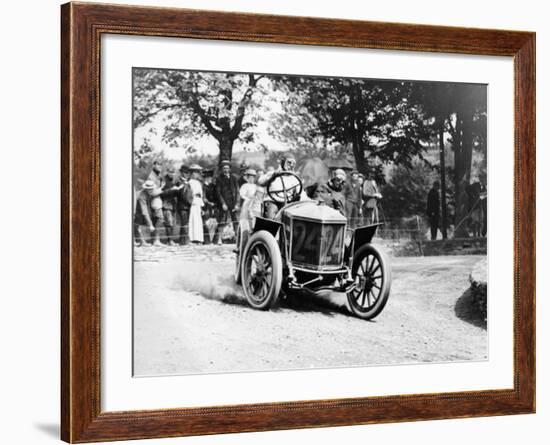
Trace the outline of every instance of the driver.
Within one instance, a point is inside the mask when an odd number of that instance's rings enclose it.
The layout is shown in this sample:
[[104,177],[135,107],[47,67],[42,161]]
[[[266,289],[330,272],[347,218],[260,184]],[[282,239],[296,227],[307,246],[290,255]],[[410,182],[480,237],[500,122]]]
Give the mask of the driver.
[[[287,171],[295,173],[294,170],[296,165],[296,161],[294,157],[290,155],[286,155],[280,159],[280,165],[277,170],[269,171],[263,175],[258,180],[258,185],[263,186],[268,184],[273,175],[278,172]],[[278,211],[285,204],[281,203],[277,203],[272,200],[266,192],[264,200],[264,216],[269,219],[273,219]],[[285,187],[289,189],[295,185],[296,178],[288,176],[286,177],[280,177],[280,181],[284,183]],[[303,191],[301,196],[293,196],[291,202],[303,199],[304,194]]]

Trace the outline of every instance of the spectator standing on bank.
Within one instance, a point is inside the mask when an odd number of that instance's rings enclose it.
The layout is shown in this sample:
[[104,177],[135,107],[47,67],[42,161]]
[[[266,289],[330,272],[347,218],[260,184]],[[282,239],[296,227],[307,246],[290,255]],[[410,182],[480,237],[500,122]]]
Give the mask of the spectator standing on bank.
[[232,222],[235,235],[238,229],[238,219],[239,203],[240,199],[238,181],[236,177],[231,172],[231,163],[224,159],[221,163],[221,172],[217,179],[215,188],[218,206],[218,217],[217,240],[218,244],[222,244],[222,234],[228,219]]
[[241,185],[239,194],[242,201],[240,216],[240,226],[246,230],[251,229],[256,216],[260,213],[255,211],[254,207],[257,189],[256,180],[257,175],[255,169],[247,169],[244,175],[246,182],[242,185]]
[[202,210],[204,206],[203,194],[203,185],[201,179],[202,166],[193,163],[189,168],[191,176],[190,175],[189,186],[191,191],[192,197],[191,205],[189,215],[189,238],[192,243],[203,243],[204,241],[203,221],[202,216]]
[[484,191],[481,182],[476,178],[474,178],[471,184],[466,189],[468,197],[468,204],[469,216],[468,221],[474,237],[481,237],[484,225],[484,214],[482,204],[482,195]]
[[164,182],[162,178],[161,173],[162,169],[161,164],[158,160],[154,160],[152,164],[152,169],[147,179],[148,180],[152,181],[154,183],[155,187],[162,189],[164,185]]
[[164,227],[163,205],[163,201],[161,196],[164,184],[161,174],[161,165],[159,161],[155,160],[152,164],[152,169],[147,179],[153,183],[154,187],[152,191],[150,203],[151,218],[154,226],[154,230],[149,232],[155,246],[161,246],[160,237],[160,229]]
[[155,246],[160,245],[160,229],[163,225],[162,204],[160,197],[162,190],[156,186],[152,180],[146,180],[138,194],[137,201],[136,210],[134,218],[134,232],[138,246],[143,245],[150,245],[144,239],[140,229],[144,225],[149,229],[149,235]]
[[192,201],[192,194],[189,185],[189,170],[187,166],[183,165],[180,168],[180,177],[177,184],[179,190],[177,194],[177,211],[179,218],[180,225],[179,242],[182,246],[188,243],[188,234],[189,214]]
[[145,239],[141,231],[141,226],[146,226],[151,233],[155,230],[151,216],[151,209],[150,205],[152,192],[155,187],[153,181],[147,180],[143,184],[141,189],[137,192],[135,213],[134,216],[134,235],[136,246],[148,246],[150,245]]
[[165,243],[169,245],[175,245],[174,234],[175,214],[177,210],[177,198],[178,190],[176,186],[175,178],[176,172],[174,168],[169,168],[165,174],[163,190],[161,196],[163,204],[162,207],[163,211],[165,235]]
[[437,237],[437,232],[439,227],[440,213],[440,196],[439,186],[440,186],[438,181],[434,181],[433,185],[428,194],[427,203],[427,208],[426,212],[429,220],[431,235],[431,240],[435,240]]
[[363,187],[365,180],[364,174],[358,173],[358,184],[361,191],[361,198],[359,212],[360,216],[359,225],[362,226],[365,224],[364,217],[364,206],[365,202],[363,196]]
[[352,172],[350,183],[345,185],[346,214],[350,227],[354,228],[360,225],[360,220],[362,212],[362,189],[359,180],[358,172]]
[[244,184],[247,183],[246,174],[246,172],[249,168],[248,164],[244,161],[243,161],[240,166],[238,182],[239,188]]
[[216,196],[215,185],[213,181],[213,169],[205,169],[203,172],[203,189],[204,193],[203,198],[204,204],[202,217],[203,217],[204,242],[208,244],[213,242],[217,226],[216,215]]
[[152,234],[153,241],[152,244],[154,246],[161,246],[162,244],[160,240],[160,232],[164,225],[163,205],[162,194],[162,188],[155,185],[151,194],[151,199],[150,203],[152,220],[154,226],[154,230]]
[[480,175],[480,183],[481,187],[480,202],[482,210],[483,216],[483,220],[481,236],[485,237],[487,233],[487,194],[486,175]]
[[367,177],[364,182],[362,191],[363,195],[364,205],[363,214],[367,225],[376,223],[379,221],[378,208],[378,204],[380,199],[382,199],[382,196],[379,191],[377,184],[373,178]]

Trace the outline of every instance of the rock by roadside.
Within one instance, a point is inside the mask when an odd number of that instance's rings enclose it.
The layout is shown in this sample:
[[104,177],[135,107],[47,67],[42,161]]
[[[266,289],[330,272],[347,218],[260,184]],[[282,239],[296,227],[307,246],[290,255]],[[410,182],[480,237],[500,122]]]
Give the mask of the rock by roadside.
[[483,259],[475,264],[469,276],[472,299],[472,303],[481,314],[486,321],[487,317],[487,260]]

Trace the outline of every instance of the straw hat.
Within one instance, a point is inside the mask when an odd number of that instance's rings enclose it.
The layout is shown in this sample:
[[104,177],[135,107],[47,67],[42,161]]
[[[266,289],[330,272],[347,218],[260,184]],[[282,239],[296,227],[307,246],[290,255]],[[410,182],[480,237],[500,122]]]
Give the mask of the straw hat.
[[191,164],[193,165],[189,166],[189,171],[197,171],[199,172],[203,170],[203,169],[200,165],[196,164]]
[[155,184],[154,181],[150,180],[148,180],[144,182],[142,186],[142,189],[147,190],[151,190],[155,188]]

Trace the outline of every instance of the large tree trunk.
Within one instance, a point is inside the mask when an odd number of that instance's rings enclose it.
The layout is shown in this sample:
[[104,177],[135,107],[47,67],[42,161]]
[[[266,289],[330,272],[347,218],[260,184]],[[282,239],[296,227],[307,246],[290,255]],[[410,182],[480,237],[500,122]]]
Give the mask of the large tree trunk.
[[[470,178],[472,158],[473,140],[473,115],[470,111],[457,116],[457,132],[459,145],[455,146],[455,237],[468,237],[469,198],[467,193],[467,189],[470,183]],[[458,131],[459,127],[461,131]]]
[[231,161],[232,157],[232,152],[233,148],[234,140],[231,136],[227,135],[222,135],[218,140],[219,145],[219,149],[220,155],[218,165],[224,160]]
[[352,132],[352,149],[356,165],[357,171],[365,175],[369,175],[368,168],[368,164],[365,158],[365,151],[362,142],[362,135],[359,130],[354,129]]
[[365,126],[364,117],[365,113],[361,96],[361,88],[356,84],[350,91],[350,105],[351,109],[350,130],[352,149],[356,166],[358,172],[367,175],[369,174],[368,169],[368,163],[365,157],[366,152],[363,141],[365,133]]

